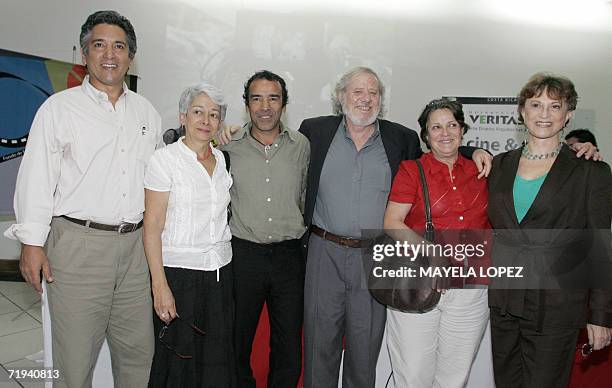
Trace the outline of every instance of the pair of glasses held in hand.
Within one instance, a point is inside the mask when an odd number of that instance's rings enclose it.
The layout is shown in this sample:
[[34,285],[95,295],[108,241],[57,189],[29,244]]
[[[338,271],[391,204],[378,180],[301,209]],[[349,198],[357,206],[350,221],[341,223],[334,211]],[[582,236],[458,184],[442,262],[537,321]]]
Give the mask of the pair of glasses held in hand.
[[189,327],[199,335],[206,335],[205,331],[196,326],[195,324],[186,322],[177,314],[175,319],[165,324],[160,330],[158,337],[159,341],[169,350],[173,352],[176,356],[182,359],[190,359],[194,357],[191,355],[185,354],[178,352],[174,346],[168,343],[163,339],[170,326],[174,324],[175,322],[180,323]]

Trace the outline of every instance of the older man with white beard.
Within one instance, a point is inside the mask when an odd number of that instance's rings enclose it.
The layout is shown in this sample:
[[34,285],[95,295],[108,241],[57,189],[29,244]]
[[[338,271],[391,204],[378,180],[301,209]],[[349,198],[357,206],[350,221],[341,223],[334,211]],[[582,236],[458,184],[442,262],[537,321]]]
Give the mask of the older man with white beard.
[[[384,95],[384,87],[376,73],[369,68],[359,67],[344,74],[335,87],[333,99],[335,116],[318,117],[304,120],[299,129],[311,142],[311,156],[308,173],[305,213],[305,221],[311,232],[308,249],[305,286],[304,333],[304,387],[309,388],[337,387],[344,335],[345,347],[342,381],[342,387],[374,387],[376,365],[385,326],[385,307],[374,300],[362,282],[364,275],[360,248],[368,242],[361,240],[361,229],[382,229],[384,213],[392,180],[402,160],[418,158],[422,153],[417,133],[401,125],[382,119]],[[491,156],[479,149],[475,154],[481,176],[489,172]],[[474,150],[463,148],[469,158]]]

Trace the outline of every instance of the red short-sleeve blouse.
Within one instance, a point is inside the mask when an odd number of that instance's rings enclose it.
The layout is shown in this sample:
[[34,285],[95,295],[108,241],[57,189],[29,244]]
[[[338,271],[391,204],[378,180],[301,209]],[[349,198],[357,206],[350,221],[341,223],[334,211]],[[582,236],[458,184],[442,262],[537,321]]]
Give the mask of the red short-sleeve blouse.
[[[483,233],[479,232],[473,234],[469,233],[466,241],[459,235],[450,234],[445,236],[445,243],[477,243],[490,240],[488,235],[490,227],[487,214],[488,196],[486,179],[477,179],[478,171],[474,163],[460,155],[454,164],[451,175],[446,164],[436,160],[431,152],[425,154],[419,159],[422,163],[428,185],[432,218],[436,230],[487,230]],[[416,162],[412,160],[402,162],[393,182],[389,200],[395,202],[413,204],[404,221],[407,226],[421,234],[424,229],[425,221],[424,200],[420,176]],[[490,266],[490,244],[486,243],[484,256],[477,259],[468,260],[468,266],[476,269],[476,277],[466,278],[466,283],[488,284],[488,280],[481,276],[481,269]],[[461,287],[462,279],[452,279],[452,287]],[[463,261],[453,261],[452,266],[464,266]]]
[[[474,163],[460,155],[453,166],[452,177],[447,165],[435,159],[431,152],[425,154],[419,159],[423,166],[428,186],[433,223],[437,229],[486,229],[490,228],[487,215],[487,204],[488,198],[486,182],[485,178],[477,179],[478,172]],[[424,230],[425,220],[424,202],[420,175],[415,161],[411,160],[402,162],[394,179],[389,200],[400,203],[413,203],[412,207],[404,221],[406,225],[413,229]]]

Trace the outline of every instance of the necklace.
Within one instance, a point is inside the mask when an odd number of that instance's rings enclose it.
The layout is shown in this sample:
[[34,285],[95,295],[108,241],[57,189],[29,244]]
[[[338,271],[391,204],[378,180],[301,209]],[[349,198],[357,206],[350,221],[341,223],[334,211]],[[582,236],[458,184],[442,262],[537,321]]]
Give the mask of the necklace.
[[522,157],[523,157],[529,160],[542,160],[550,158],[553,158],[559,153],[563,143],[560,142],[556,149],[547,153],[541,154],[534,154],[529,151],[528,148],[527,143],[524,147],[522,151]]

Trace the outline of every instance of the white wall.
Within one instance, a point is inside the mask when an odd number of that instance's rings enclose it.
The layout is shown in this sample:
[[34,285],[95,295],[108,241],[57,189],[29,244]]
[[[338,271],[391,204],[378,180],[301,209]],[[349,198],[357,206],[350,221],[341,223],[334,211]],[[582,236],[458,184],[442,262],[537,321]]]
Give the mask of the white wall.
[[296,129],[303,118],[330,113],[329,88],[340,73],[355,65],[366,64],[378,70],[388,86],[388,118],[416,128],[416,117],[428,99],[442,95],[485,96],[515,96],[530,75],[538,71],[547,70],[566,75],[574,81],[580,95],[577,125],[592,125],[604,154],[612,159],[612,111],[608,94],[612,87],[612,3],[607,0],[514,0],[510,1],[482,0],[382,0],[376,1],[354,0],[230,0],[136,1],[2,0],[0,18],[0,48],[8,49],[67,61],[72,61],[72,45],[78,46],[78,29],[88,14],[99,9],[115,9],[131,18],[138,36],[138,54],[132,71],[140,76],[139,91],[153,102],[163,116],[165,128],[175,127],[178,96],[186,85],[205,79],[222,87],[231,103],[227,122],[242,123],[245,119],[241,96],[243,83],[254,71],[266,68],[285,76],[291,97],[285,121]]

